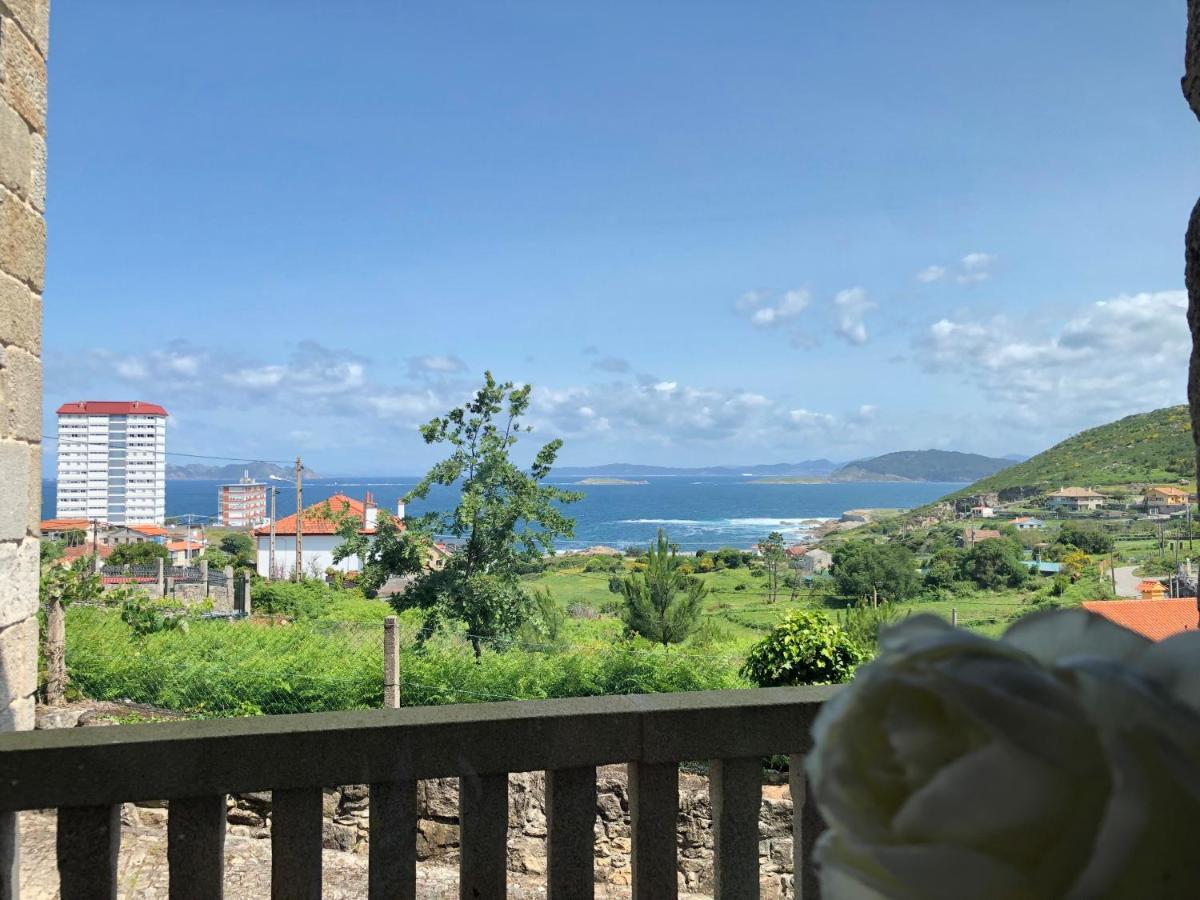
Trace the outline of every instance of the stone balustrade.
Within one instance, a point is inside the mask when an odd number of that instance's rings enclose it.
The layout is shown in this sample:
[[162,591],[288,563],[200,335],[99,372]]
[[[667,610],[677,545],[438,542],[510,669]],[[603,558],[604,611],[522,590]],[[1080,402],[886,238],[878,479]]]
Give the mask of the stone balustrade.
[[625,764],[629,876],[634,898],[672,898],[678,894],[680,812],[679,762],[710,761],[707,819],[712,857],[712,891],[718,899],[760,896],[760,809],[763,801],[762,756],[791,755],[792,847],[796,897],[817,896],[810,851],[821,824],[814,806],[806,802],[802,766],[814,714],[835,688],[780,688],[764,690],[608,697],[331,713],[37,732],[0,736],[0,811],[58,809],[58,862],[62,898],[115,896],[122,803],[166,800],[171,897],[221,897],[229,796],[270,791],[273,897],[317,898],[321,893],[321,848],[326,839],[327,787],[368,784],[370,897],[414,897],[419,846],[420,794],[435,779],[459,779],[457,818],[461,897],[504,897],[510,859],[510,773],[544,772],[545,870],[549,898],[592,897],[596,878],[597,766]]

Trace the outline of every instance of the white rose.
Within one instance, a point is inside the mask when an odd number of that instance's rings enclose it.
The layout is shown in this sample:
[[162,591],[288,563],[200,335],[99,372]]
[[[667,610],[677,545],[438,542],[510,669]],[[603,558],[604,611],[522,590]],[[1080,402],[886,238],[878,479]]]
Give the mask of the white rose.
[[880,655],[820,711],[814,727],[815,747],[807,765],[818,803],[829,826],[817,849],[825,900],[844,898],[1117,898],[1200,897],[1200,632],[1186,633],[1157,644],[1083,610],[1060,610],[1024,618],[997,641],[954,628],[934,616],[918,616],[883,634]]

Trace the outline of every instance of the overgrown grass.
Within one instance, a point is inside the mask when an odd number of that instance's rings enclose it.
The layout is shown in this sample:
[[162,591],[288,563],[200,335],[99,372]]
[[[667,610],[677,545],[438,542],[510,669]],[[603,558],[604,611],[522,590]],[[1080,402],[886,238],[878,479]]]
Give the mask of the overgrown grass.
[[[82,608],[69,610],[67,659],[73,686],[88,698],[126,700],[203,715],[218,716],[307,712],[380,707],[383,693],[382,629],[379,625],[311,622],[274,626],[252,622],[192,621],[188,628],[136,637],[116,614],[100,609]],[[518,648],[486,651],[478,665],[462,641],[445,636],[428,643],[422,650],[405,649],[401,658],[402,703],[412,705],[737,688],[747,686],[737,673],[738,660],[716,655],[695,655],[679,650],[664,652],[641,642],[559,652],[538,652]]]

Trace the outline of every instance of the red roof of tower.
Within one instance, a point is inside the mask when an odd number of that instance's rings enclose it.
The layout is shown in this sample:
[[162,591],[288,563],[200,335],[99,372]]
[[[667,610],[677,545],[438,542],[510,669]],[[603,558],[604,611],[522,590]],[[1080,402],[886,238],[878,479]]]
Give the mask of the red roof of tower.
[[168,416],[167,412],[161,405],[134,400],[136,401],[81,401],[63,404],[57,410],[57,414],[129,415]]

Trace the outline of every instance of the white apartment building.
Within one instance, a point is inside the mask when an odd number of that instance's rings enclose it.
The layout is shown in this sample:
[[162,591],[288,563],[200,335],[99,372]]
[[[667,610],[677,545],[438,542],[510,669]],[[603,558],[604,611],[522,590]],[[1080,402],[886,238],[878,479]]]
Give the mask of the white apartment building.
[[218,520],[220,525],[231,528],[245,528],[256,527],[267,522],[267,484],[251,479],[247,471],[238,483],[220,485],[218,489]]
[[79,518],[96,519],[116,525],[143,523],[163,524],[165,515],[165,452],[167,411],[161,406],[140,401],[82,401],[63,405],[57,410],[58,420],[57,491],[56,514],[59,518]]

